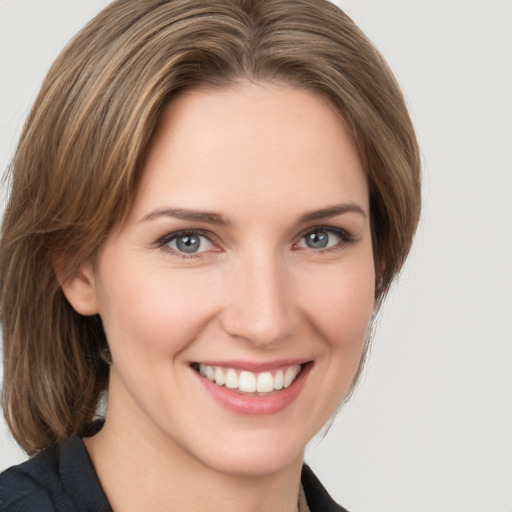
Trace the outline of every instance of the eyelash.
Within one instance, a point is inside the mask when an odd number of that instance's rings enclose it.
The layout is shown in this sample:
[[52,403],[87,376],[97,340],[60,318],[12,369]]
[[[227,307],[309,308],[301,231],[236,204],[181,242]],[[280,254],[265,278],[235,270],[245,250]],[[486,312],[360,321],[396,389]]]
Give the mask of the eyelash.
[[302,249],[302,247],[298,247],[298,243],[303,240],[308,234],[323,232],[334,236],[339,238],[339,242],[329,247],[316,249],[308,248],[312,250],[316,253],[324,254],[330,252],[339,248],[343,246],[349,245],[355,242],[356,238],[354,236],[344,229],[331,227],[332,226],[314,226],[316,227],[309,228],[300,235],[299,242],[293,245],[298,250]]
[[204,254],[204,252],[192,253],[188,254],[174,249],[167,245],[173,241],[181,237],[190,236],[195,236],[205,238],[213,245],[216,245],[212,240],[214,237],[212,233],[200,230],[192,229],[187,230],[182,230],[166,234],[157,241],[158,246],[170,253],[182,259],[190,259],[197,258]]
[[[317,253],[327,253],[337,249],[342,246],[349,245],[355,242],[356,238],[350,233],[343,229],[324,226],[316,226],[308,229],[300,234],[299,241],[293,244],[293,250],[309,249],[306,247],[299,247],[298,244],[309,234],[323,232],[339,238],[339,242],[329,247],[316,249],[308,248]],[[157,246],[180,258],[185,259],[191,259],[201,257],[206,251],[188,254],[172,248],[167,245],[180,237],[189,236],[195,236],[205,238],[213,245],[216,243],[212,241],[214,237],[212,233],[200,230],[191,229],[189,230],[182,230],[169,233],[158,239]]]

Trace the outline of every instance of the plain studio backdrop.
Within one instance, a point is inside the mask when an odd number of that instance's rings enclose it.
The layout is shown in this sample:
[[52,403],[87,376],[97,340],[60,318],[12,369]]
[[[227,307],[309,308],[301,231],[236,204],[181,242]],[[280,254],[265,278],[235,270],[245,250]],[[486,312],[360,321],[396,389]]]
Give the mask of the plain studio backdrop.
[[[339,0],[338,4],[348,12],[384,54],[404,90],[419,137],[424,165],[424,212],[411,257],[382,312],[369,363],[360,386],[324,440],[314,440],[308,448],[306,458],[335,499],[354,512],[508,512],[512,511],[512,13],[511,0]],[[109,2],[105,0],[0,0],[0,170],[6,169],[25,118],[49,66],[70,37]],[[0,420],[0,470],[26,459]],[[7,193],[2,189],[2,211]]]

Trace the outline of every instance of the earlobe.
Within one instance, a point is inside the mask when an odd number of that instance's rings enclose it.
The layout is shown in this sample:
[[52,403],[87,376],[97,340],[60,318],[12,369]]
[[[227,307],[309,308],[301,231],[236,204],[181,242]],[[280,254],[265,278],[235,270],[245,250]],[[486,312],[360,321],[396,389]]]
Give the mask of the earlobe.
[[86,316],[94,315],[99,313],[97,301],[97,296],[92,265],[88,263],[82,265],[61,280],[59,275],[59,281],[63,292],[72,307],[80,314]]

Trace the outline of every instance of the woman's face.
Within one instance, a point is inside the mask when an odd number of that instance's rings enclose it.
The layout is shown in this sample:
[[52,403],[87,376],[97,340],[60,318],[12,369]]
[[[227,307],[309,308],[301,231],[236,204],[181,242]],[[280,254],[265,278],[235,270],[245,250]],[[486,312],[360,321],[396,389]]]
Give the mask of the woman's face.
[[251,475],[272,473],[302,458],[304,446],[325,423],[347,392],[360,360],[367,327],[373,309],[375,278],[370,231],[368,188],[358,155],[341,119],[327,102],[312,93],[287,86],[242,83],[229,89],[192,91],[182,94],[168,107],[149,148],[138,195],[127,222],[108,236],[90,273],[95,311],[100,313],[113,357],[107,425],[129,429],[154,441],[160,447],[225,473]]

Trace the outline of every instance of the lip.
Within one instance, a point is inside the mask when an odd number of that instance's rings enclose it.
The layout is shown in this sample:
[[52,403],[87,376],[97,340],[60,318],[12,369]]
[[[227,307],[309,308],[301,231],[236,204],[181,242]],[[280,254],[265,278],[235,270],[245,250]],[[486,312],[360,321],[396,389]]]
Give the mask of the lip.
[[216,361],[203,362],[208,365],[228,367],[255,372],[268,371],[279,367],[297,364],[301,364],[302,368],[300,373],[290,386],[281,390],[277,390],[264,396],[245,394],[236,391],[216,384],[192,369],[193,372],[213,399],[224,408],[236,414],[248,416],[265,416],[279,413],[290,405],[298,397],[311,370],[314,362],[296,362],[299,360],[281,360],[270,363],[257,363],[237,361]]

